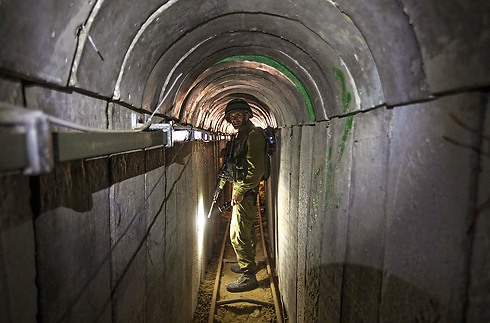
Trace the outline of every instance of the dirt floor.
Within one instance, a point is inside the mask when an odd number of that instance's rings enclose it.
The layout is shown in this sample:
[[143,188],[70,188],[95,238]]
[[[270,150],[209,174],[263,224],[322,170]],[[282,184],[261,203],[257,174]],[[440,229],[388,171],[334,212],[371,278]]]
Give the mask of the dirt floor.
[[[229,240],[229,234],[227,234],[227,240],[225,251],[218,295],[218,301],[241,298],[255,299],[273,304],[274,303],[270,286],[262,243],[260,239],[260,233],[259,222],[257,218],[255,225],[258,241],[256,253],[256,259],[258,266],[258,270],[256,276],[259,283],[259,287],[252,291],[237,293],[231,293],[226,290],[226,285],[240,277],[240,274],[233,273],[230,266],[236,262],[236,256]],[[229,211],[221,215],[222,222],[220,235],[215,239],[212,256],[207,268],[200,287],[198,305],[194,316],[193,323],[204,322],[208,322],[214,286],[219,260],[220,253],[227,223],[231,215]],[[217,306],[214,318],[214,322],[226,323],[227,322],[277,322],[276,314],[273,306],[264,306],[241,302],[227,305]],[[273,277],[277,287],[277,277]],[[267,233],[265,230],[264,234],[267,240]],[[276,271],[272,269],[274,276]],[[264,222],[264,229],[267,227]]]

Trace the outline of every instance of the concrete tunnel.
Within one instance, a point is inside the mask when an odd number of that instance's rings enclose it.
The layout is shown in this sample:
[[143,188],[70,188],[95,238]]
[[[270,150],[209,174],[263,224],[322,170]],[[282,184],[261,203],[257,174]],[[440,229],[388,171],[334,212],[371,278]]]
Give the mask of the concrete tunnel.
[[[0,0],[0,82],[1,122],[0,322],[189,322],[195,310],[199,286],[217,230],[216,219],[205,220],[219,166],[218,154],[232,128],[223,120],[224,105],[235,96],[245,98],[253,108],[256,125],[276,127],[279,142],[267,188],[267,211],[271,252],[276,264],[281,301],[289,322],[490,322],[490,221],[488,208],[490,169],[489,157],[490,1],[345,0],[250,1],[176,0],[118,0],[26,1]],[[97,138],[50,121],[59,119],[87,127],[109,130],[131,130],[155,112],[154,124],[169,125],[175,133],[173,146],[131,149],[91,157],[61,158],[60,139],[75,134],[85,137],[67,143],[74,154]],[[108,146],[128,145],[133,133],[105,142]],[[179,142],[178,132],[201,134],[189,142]],[[37,150],[29,148],[29,140],[38,144]],[[44,160],[36,169],[30,162]]]

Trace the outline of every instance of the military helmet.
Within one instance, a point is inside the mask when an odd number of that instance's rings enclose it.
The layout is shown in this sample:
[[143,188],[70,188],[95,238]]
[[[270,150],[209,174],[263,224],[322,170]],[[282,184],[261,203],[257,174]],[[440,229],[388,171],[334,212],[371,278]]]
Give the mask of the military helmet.
[[250,116],[251,119],[253,115],[253,114],[251,109],[249,105],[245,100],[241,99],[232,99],[227,105],[225,109],[225,118],[229,123],[229,115],[231,112],[240,110],[248,112]]

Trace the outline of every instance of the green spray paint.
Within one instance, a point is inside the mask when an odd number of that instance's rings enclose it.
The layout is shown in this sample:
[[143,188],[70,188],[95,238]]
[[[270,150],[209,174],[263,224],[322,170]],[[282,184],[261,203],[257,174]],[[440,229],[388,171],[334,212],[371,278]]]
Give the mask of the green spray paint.
[[335,74],[337,78],[341,82],[342,86],[342,99],[343,113],[347,113],[348,109],[348,107],[352,99],[352,97],[351,93],[347,91],[347,85],[345,80],[345,76],[340,68],[333,67],[332,69]]
[[295,85],[302,95],[308,110],[309,118],[310,122],[315,122],[316,118],[312,104],[310,99],[306,90],[302,84],[298,79],[287,67],[273,59],[265,56],[259,55],[236,55],[225,58],[216,63],[217,64],[222,62],[235,61],[253,61],[265,64],[270,66],[278,70],[288,77]]
[[341,143],[339,146],[339,162],[341,160],[345,149],[345,145],[349,134],[352,128],[353,122],[353,116],[349,116],[346,118],[346,122],[345,124],[343,133],[341,141]]
[[[324,205],[326,209],[338,208],[343,196],[343,192],[339,192],[335,187],[333,176],[334,173],[339,170],[345,150],[346,143],[351,132],[353,124],[353,116],[349,116],[345,118],[345,123],[340,143],[337,152],[337,156],[335,160],[332,160],[332,146],[329,147],[327,159],[327,167],[325,188],[324,201]],[[352,97],[351,93],[347,91],[347,86],[343,72],[340,68],[333,67],[332,69],[335,74],[342,85],[342,98],[343,112],[347,114]]]
[[341,141],[338,147],[337,153],[337,157],[333,161],[332,154],[332,146],[329,147],[327,159],[327,166],[326,181],[324,199],[324,206],[327,208],[338,208],[343,196],[343,192],[339,192],[335,187],[334,179],[333,178],[333,174],[340,169],[341,164],[345,150],[346,143],[351,132],[353,124],[353,116],[349,116],[345,118],[345,123],[342,136]]

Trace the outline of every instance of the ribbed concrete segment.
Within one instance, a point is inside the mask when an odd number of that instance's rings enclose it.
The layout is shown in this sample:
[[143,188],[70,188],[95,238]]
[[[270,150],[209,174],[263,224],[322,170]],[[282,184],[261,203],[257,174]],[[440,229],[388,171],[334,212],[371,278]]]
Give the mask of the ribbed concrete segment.
[[[224,118],[225,105],[236,97],[248,101],[255,125],[275,127],[278,144],[266,189],[269,245],[277,271],[282,304],[289,322],[485,322],[490,320],[489,232],[489,171],[490,1],[357,0],[247,0],[162,0],[32,1],[0,0],[0,282],[0,322],[189,322],[198,303],[198,289],[220,225],[213,217],[206,221],[220,165],[220,152],[233,128]],[[89,127],[118,132],[131,130],[148,120],[153,111],[151,140],[161,133],[157,144],[102,153],[62,162],[58,139]],[[103,138],[83,143],[73,140],[69,151],[96,150]],[[161,146],[169,136],[172,126],[175,143]],[[229,183],[218,200],[230,199]],[[103,147],[116,146],[114,139],[102,143]],[[77,130],[65,127],[68,121],[79,125]],[[46,169],[46,173],[24,174],[35,169]],[[132,142],[125,138],[116,145]]]

